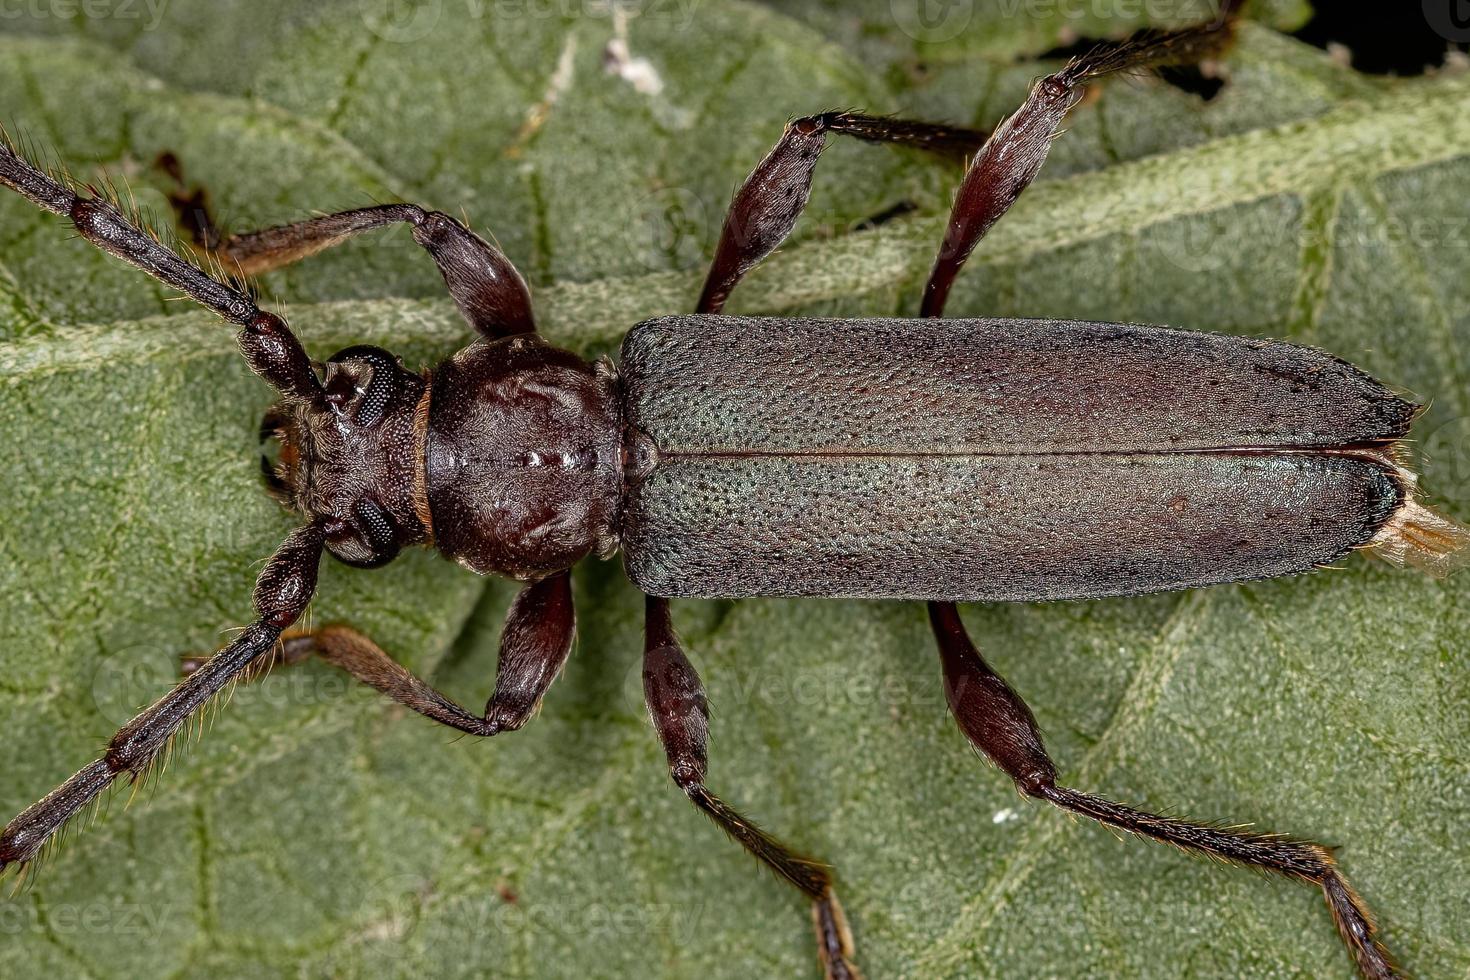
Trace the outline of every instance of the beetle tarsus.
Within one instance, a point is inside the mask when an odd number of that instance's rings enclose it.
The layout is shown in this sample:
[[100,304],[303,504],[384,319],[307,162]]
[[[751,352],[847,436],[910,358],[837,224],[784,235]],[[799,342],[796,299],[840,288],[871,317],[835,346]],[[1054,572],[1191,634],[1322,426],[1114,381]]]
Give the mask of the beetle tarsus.
[[819,944],[819,954],[826,980],[863,980],[863,975],[854,962],[854,946],[849,926],[836,893],[830,889],[823,897],[812,904],[813,921]]

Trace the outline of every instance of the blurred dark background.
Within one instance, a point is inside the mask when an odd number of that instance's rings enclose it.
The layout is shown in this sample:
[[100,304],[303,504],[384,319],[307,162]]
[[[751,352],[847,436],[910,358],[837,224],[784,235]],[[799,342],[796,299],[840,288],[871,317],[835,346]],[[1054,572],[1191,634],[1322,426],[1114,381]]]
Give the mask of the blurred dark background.
[[1400,76],[1417,76],[1444,66],[1448,58],[1466,58],[1470,47],[1470,4],[1460,0],[1400,0],[1376,3],[1335,2],[1324,0],[1309,22],[1294,35],[1305,42],[1332,51],[1340,51],[1355,69],[1366,73]]

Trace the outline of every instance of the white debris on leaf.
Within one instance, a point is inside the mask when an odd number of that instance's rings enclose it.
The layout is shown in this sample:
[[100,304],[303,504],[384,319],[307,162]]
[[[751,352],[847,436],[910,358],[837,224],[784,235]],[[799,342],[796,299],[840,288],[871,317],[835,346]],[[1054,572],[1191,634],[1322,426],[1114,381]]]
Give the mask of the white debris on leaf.
[[573,84],[575,73],[575,61],[577,42],[575,33],[568,32],[555,68],[550,77],[542,99],[528,109],[525,120],[505,155],[512,159],[520,157],[529,141],[539,132],[560,98]]
[[1019,815],[1015,809],[1007,807],[995,813],[992,818],[992,822],[997,825],[1012,821],[1018,818]]
[[665,86],[661,77],[648,59],[631,57],[626,41],[621,38],[615,38],[609,41],[604,51],[604,68],[610,74],[614,74],[631,84],[636,91],[645,95],[658,95]]
[[664,82],[652,63],[646,58],[632,56],[628,40],[627,13],[621,6],[613,6],[613,16],[614,36],[606,45],[603,52],[603,67],[608,74],[617,76],[630,84],[640,94],[652,96],[662,93]]

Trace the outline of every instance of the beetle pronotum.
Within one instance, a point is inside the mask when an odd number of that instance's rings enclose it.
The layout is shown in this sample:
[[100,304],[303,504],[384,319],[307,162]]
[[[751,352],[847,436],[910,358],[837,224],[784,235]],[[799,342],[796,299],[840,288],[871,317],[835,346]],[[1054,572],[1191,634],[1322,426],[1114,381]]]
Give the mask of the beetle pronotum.
[[[706,787],[706,694],[671,625],[670,596],[875,596],[928,602],[949,705],[965,736],[1031,796],[1119,829],[1318,885],[1359,971],[1374,979],[1398,975],[1367,911],[1325,848],[1305,841],[1159,816],[1060,785],[1029,708],[977,653],[953,603],[1128,595],[1305,572],[1361,548],[1442,573],[1464,557],[1470,534],[1421,505],[1400,448],[1418,409],[1357,369],[1325,353],[1292,345],[1143,326],[1086,322],[940,319],[953,280],[976,244],[1037,175],[1060,123],[1092,78],[1209,53],[1229,39],[1228,21],[1099,47],[1037,82],[1024,105],[991,134],[837,111],[795,120],[736,194],[694,315],[650,320],[629,332],[620,364],[589,363],[537,336],[527,287],[505,256],[453,218],[409,204],[379,205],[225,239],[196,221],[196,245],[242,276],[277,269],[371,229],[405,222],[439,267],[456,305],[481,337],[429,372],[413,373],[383,349],[353,346],[330,357],[321,376],[283,320],[144,233],[110,201],[31,165],[9,144],[0,144],[0,183],[72,222],[83,237],[237,324],[244,358],[281,396],[263,428],[281,442],[280,466],[266,468],[271,490],[306,519],[268,560],[255,588],[256,621],[115,735],[104,754],[0,831],[0,869],[28,865],[64,823],[120,777],[139,778],[188,718],[247,670],[318,656],[417,712],[456,730],[485,737],[523,726],[569,656],[574,623],[569,568],[584,557],[622,555],[629,576],[648,596],[643,680],[647,704],[677,786],[729,835],[809,898],[825,975],[857,977],[854,947],[829,871],[752,824]],[[830,132],[938,151],[974,150],[916,320],[751,319],[718,315],[740,279],[786,237],[806,203],[815,164]],[[428,544],[471,570],[525,581],[504,626],[495,690],[483,714],[470,713],[401,667],[367,637],[343,625],[291,632],[313,594],[322,551],[358,567],[382,566],[411,544]]]

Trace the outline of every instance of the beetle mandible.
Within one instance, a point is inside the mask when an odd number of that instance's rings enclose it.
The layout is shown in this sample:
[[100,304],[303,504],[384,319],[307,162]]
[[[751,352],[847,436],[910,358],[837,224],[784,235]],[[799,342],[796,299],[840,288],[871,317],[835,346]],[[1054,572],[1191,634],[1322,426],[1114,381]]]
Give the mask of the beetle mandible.
[[[141,231],[112,201],[35,167],[0,141],[0,183],[72,222],[84,238],[239,325],[238,344],[251,368],[281,394],[262,431],[279,442],[279,465],[265,465],[270,490],[305,519],[268,561],[254,589],[255,622],[115,735],[105,753],[0,831],[0,869],[26,866],[69,819],[121,777],[139,779],[182,725],[233,680],[254,669],[318,656],[429,719],[476,736],[515,731],[529,720],[568,656],[575,626],[569,569],[583,557],[616,555],[646,597],[645,698],[675,782],[698,809],[809,899],[825,976],[858,977],[854,945],[828,870],[748,821],[707,787],[706,693],[671,624],[671,596],[863,596],[925,601],[940,651],[946,699],[965,736],[1029,796],[1122,830],[1319,886],[1359,972],[1375,980],[1399,975],[1367,911],[1326,848],[1310,842],[1156,815],[1060,784],[1030,709],[975,649],[956,612],[956,601],[1064,599],[1138,594],[1306,572],[1361,548],[1441,574],[1464,559],[1470,533],[1420,504],[1400,447],[1419,409],[1346,362],[1302,346],[1145,326],[1049,320],[941,320],[950,287],[973,248],[1038,174],[1061,122],[1091,80],[1113,73],[1202,57],[1230,40],[1230,20],[1099,46],[1037,82],[1024,104],[992,133],[836,111],[794,120],[735,195],[694,315],[646,320],[626,336],[620,363],[590,363],[539,338],[526,285],[504,254],[451,217],[410,204],[384,204],[228,238],[197,221],[196,245],[242,277],[278,269],[369,230],[404,222],[439,268],[455,304],[480,337],[430,371],[415,374],[384,349],[356,345],[331,356],[320,373],[282,319]],[[756,319],[719,315],[736,284],[787,237],[803,208],[828,133],[946,153],[973,152],[916,320]],[[482,715],[462,709],[348,626],[291,631],[313,594],[322,551],[363,569],[385,565],[408,545],[429,545],[473,571],[524,581],[505,622],[494,691]]]

